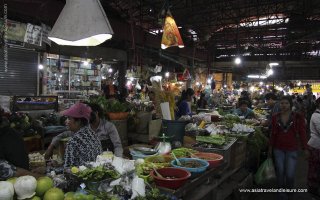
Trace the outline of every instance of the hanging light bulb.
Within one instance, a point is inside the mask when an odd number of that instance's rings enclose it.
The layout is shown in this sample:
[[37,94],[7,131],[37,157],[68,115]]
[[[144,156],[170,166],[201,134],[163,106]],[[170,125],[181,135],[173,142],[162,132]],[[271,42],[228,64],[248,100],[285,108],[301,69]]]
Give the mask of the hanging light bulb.
[[234,61],[236,65],[242,64],[241,63],[241,58],[240,57],[236,57]]
[[167,13],[167,14],[163,28],[163,33],[161,43],[161,48],[164,49],[169,48],[167,47],[178,46],[179,48],[183,48],[184,46],[179,30],[169,10]]
[[170,74],[168,73],[170,72],[166,72],[165,75],[166,78],[168,78]]

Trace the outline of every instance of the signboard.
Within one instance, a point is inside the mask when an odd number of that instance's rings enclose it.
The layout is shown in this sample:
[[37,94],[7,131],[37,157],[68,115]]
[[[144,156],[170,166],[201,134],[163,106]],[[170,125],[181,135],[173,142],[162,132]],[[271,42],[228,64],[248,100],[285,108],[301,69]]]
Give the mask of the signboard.
[[[25,35],[27,26],[26,24],[10,20],[7,20],[7,37],[8,43],[13,44],[23,45]],[[0,35],[3,36],[4,25],[4,21],[2,20],[0,20],[0,26],[1,28]]]
[[41,46],[42,38],[42,28],[39,26],[28,23],[27,26],[26,33],[24,38],[24,42],[35,45],[40,46]]
[[51,45],[51,40],[48,39],[48,36],[51,31],[51,27],[48,26],[44,24],[41,24],[42,30],[42,42],[43,42],[49,45],[50,47]]

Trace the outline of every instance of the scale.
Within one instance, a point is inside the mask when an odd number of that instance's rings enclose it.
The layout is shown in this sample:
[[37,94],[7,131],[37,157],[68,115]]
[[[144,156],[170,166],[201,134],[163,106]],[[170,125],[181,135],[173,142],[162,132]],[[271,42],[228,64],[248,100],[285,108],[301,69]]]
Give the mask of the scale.
[[161,141],[156,145],[155,150],[161,155],[169,153],[171,150],[172,149],[171,146],[170,142],[166,141],[167,139],[171,139],[172,137],[167,136],[163,133],[162,135],[157,138],[162,139],[162,141]]

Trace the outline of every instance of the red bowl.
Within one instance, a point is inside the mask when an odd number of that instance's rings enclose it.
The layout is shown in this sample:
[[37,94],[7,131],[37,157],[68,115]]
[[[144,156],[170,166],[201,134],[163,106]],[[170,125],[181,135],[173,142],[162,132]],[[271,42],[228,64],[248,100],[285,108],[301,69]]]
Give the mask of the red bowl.
[[214,153],[200,152],[198,153],[194,153],[194,155],[200,159],[201,159],[205,160],[209,162],[209,168],[217,167],[217,166],[221,164],[223,160],[223,156],[219,154]]
[[153,179],[157,186],[173,189],[177,189],[181,187],[187,180],[191,175],[192,174],[188,171],[183,169],[177,168],[168,167],[164,168],[158,169],[156,170],[164,177],[177,177],[173,179],[160,178],[162,177],[157,176],[153,169],[150,173],[150,174],[153,178]]

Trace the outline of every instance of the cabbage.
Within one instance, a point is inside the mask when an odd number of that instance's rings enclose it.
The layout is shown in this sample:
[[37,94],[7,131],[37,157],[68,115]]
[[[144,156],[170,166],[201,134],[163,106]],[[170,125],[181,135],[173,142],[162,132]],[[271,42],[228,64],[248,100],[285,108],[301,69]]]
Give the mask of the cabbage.
[[37,180],[32,176],[22,176],[17,179],[15,185],[14,183],[14,188],[17,195],[18,195],[18,199],[22,199],[31,198],[34,194],[35,196],[35,192],[37,185]]
[[0,181],[0,199],[3,200],[12,200],[14,195],[14,189],[12,183],[5,181]]

